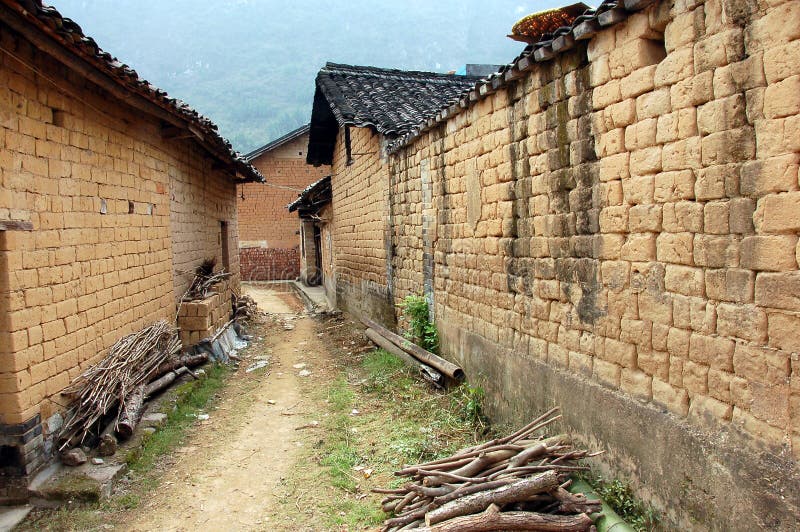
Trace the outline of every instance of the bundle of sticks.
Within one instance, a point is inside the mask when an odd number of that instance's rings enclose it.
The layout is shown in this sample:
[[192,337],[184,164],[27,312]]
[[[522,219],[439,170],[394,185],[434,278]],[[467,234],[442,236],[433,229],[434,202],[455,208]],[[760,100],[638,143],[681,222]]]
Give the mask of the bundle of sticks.
[[382,502],[383,511],[394,515],[384,522],[383,532],[403,530],[449,531],[508,530],[543,530],[566,531],[591,530],[594,521],[588,515],[600,511],[601,501],[588,500],[585,495],[571,493],[566,489],[570,484],[569,475],[589,468],[578,464],[581,459],[600,454],[572,448],[566,435],[536,438],[535,434],[562,417],[555,407],[511,435],[461,450],[450,457],[406,467],[394,474],[411,478],[410,482],[397,489],[376,489],[372,491],[388,495]]
[[257,303],[253,299],[252,297],[245,295],[238,296],[234,293],[234,319],[246,322],[250,321],[254,318],[259,315],[259,311]]
[[193,301],[203,299],[209,296],[211,287],[224,280],[230,277],[231,273],[223,271],[217,272],[213,271],[215,267],[216,263],[215,259],[205,259],[201,265],[196,268],[194,277],[189,287],[182,297],[182,301]]
[[127,423],[134,419],[134,424],[145,397],[145,385],[165,370],[168,372],[181,348],[181,343],[174,328],[164,319],[135,333],[123,337],[114,344],[105,358],[79,375],[61,394],[73,397],[75,402],[60,433],[61,449],[82,443],[98,423],[119,405],[116,426]]

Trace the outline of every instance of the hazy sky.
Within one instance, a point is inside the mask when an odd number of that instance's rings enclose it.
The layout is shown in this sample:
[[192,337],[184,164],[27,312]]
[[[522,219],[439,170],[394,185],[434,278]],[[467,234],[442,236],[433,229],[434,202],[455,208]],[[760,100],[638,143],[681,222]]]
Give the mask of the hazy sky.
[[316,72],[328,61],[364,65],[445,72],[470,63],[505,64],[514,58],[525,46],[506,37],[514,23],[524,15],[564,4],[550,0],[406,0],[396,1],[342,0],[337,1],[219,0],[52,0],[52,4],[64,15],[73,19],[105,50],[134,68],[142,77],[187,102],[219,124],[221,132],[232,140],[236,148],[245,152],[309,120]]

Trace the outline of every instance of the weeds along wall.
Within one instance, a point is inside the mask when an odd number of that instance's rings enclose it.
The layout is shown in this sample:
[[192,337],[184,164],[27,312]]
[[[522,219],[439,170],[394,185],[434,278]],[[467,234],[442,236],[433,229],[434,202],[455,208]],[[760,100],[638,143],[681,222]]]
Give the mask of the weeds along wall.
[[523,78],[484,98],[424,134],[389,158],[394,303],[413,293],[425,293],[434,304],[443,354],[459,359],[472,379],[486,388],[490,409],[499,418],[524,421],[532,410],[562,403],[567,426],[580,438],[608,452],[602,460],[619,474],[627,474],[676,524],[727,529],[791,527],[798,519],[800,436],[800,274],[798,270],[800,114],[800,1],[682,1],[658,3],[547,62],[535,64]]
[[3,447],[1,498],[12,497],[10,477],[28,475],[44,464],[51,449],[50,436],[59,429],[68,399],[59,394],[88,365],[101,359],[119,338],[161,319],[175,320],[175,303],[190,278],[176,274],[176,269],[191,270],[209,255],[222,259],[220,221],[228,221],[231,269],[236,272],[236,199],[231,177],[220,171],[211,171],[212,161],[189,140],[162,140],[160,122],[117,102],[67,68],[34,49],[26,40],[5,29],[0,36],[0,221],[30,221],[32,231],[0,231],[0,443]]

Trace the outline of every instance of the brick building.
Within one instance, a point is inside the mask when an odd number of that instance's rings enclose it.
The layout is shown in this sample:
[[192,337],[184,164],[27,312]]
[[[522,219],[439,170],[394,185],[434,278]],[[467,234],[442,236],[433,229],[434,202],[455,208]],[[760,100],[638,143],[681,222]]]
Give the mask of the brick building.
[[335,274],[332,235],[331,229],[332,225],[331,190],[331,176],[326,177],[308,186],[295,201],[286,206],[290,213],[296,212],[300,220],[301,256],[300,279],[303,283],[309,286],[323,286],[331,303],[335,305]]
[[390,140],[409,130],[431,112],[473,85],[480,78],[328,63],[317,75],[307,156],[308,164],[331,166],[332,208],[332,253],[334,270],[329,278],[333,284],[328,291],[329,301],[338,303],[356,315],[368,315],[388,323],[395,321],[392,293],[392,261],[387,260],[392,244],[388,220],[390,209],[390,176],[384,148]]
[[239,185],[238,189],[239,237],[239,255],[242,279],[256,281],[296,279],[301,274],[300,240],[296,216],[287,212],[286,205],[297,197],[298,193],[328,173],[328,167],[316,168],[305,164],[309,127],[305,125],[249,153],[245,157],[267,178],[267,187],[257,183]]
[[[489,410],[497,419],[520,421],[554,403],[564,406],[564,427],[589,446],[603,448],[602,466],[633,480],[636,489],[664,512],[668,522],[684,529],[793,529],[800,520],[800,272],[800,171],[800,2],[609,0],[558,28],[549,28],[502,70],[432,110],[423,120],[403,124],[388,135],[376,135],[374,124],[312,116],[309,162],[332,162],[333,226],[340,304],[360,312],[380,312],[357,301],[376,286],[387,312],[408,293],[424,293],[432,303],[444,355],[460,361],[472,381],[486,389]],[[388,91],[381,95],[376,116],[400,107]],[[314,149],[316,126],[327,133]]]
[[175,320],[176,303],[191,280],[193,269],[205,258],[213,257],[232,274],[231,289],[238,289],[236,184],[264,179],[216,133],[216,126],[180,101],[171,99],[99,48],[75,23],[37,1],[1,0],[0,9],[0,293],[0,501],[23,496],[27,480],[52,454],[52,436],[58,431],[68,399],[59,394],[85,367],[103,357],[116,340],[159,319]]

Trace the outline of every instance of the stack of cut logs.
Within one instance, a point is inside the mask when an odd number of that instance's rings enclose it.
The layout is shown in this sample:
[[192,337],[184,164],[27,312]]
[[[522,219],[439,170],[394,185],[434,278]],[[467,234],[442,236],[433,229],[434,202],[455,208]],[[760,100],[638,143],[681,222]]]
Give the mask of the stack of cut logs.
[[230,277],[231,273],[225,272],[224,270],[216,273],[214,271],[216,260],[212,258],[206,259],[195,270],[195,275],[189,287],[182,297],[182,301],[189,301],[202,300],[209,296],[212,287],[222,281]]
[[464,372],[459,366],[432,353],[404,338],[390,331],[381,325],[367,318],[362,318],[362,322],[368,327],[365,334],[375,345],[397,356],[413,367],[417,368],[422,378],[440,388],[444,387],[447,382],[457,383],[464,379]]
[[[59,436],[61,450],[77,445],[104,442],[107,448],[116,448],[116,440],[110,445],[109,439],[113,437],[113,432],[124,438],[130,437],[143,411],[144,403],[147,397],[168,386],[182,373],[191,372],[188,368],[204,363],[208,358],[208,354],[188,355],[180,356],[181,344],[173,327],[163,320],[134,333],[123,337],[114,344],[105,358],[79,375],[62,394],[71,397],[74,402]],[[102,430],[102,424],[108,421],[110,415],[111,422],[106,430]]]
[[588,500],[585,495],[570,493],[566,488],[570,486],[569,476],[577,471],[589,469],[576,463],[594,454],[571,448],[567,436],[535,437],[535,433],[559,419],[558,408],[554,408],[511,435],[462,450],[449,457],[404,468],[394,474],[413,480],[398,489],[376,489],[372,491],[388,495],[382,502],[383,510],[394,515],[384,522],[384,531],[417,530],[444,532],[454,531],[465,532],[489,530],[525,530],[580,531],[593,529],[593,521],[588,515],[600,511],[601,501]]
[[233,294],[234,302],[234,319],[243,322],[249,322],[259,315],[261,311],[258,308],[257,304],[252,297],[245,295],[237,296],[239,295]]

